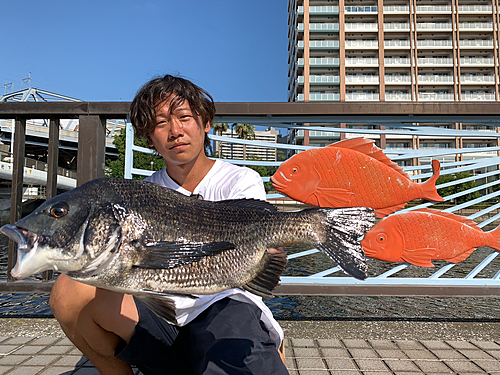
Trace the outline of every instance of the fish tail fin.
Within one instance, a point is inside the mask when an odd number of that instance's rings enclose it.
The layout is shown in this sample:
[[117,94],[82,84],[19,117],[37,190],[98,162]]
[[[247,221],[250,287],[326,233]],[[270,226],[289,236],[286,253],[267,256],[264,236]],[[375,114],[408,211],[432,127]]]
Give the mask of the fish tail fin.
[[260,296],[266,298],[272,297],[272,290],[276,287],[280,280],[280,277],[284,270],[287,263],[287,255],[283,248],[279,248],[268,251],[264,258],[263,270],[253,279],[249,282],[241,287],[242,288]]
[[364,251],[357,239],[362,236],[373,226],[376,216],[373,209],[364,207],[353,207],[349,208],[323,208],[317,209],[326,216],[325,225],[326,223],[324,240],[316,244],[317,248],[322,251],[342,269],[346,273],[356,278],[363,280],[368,276],[366,274],[367,268]]
[[437,191],[435,184],[440,175],[440,162],[435,158],[432,162],[433,175],[428,180],[421,184],[424,194],[424,198],[428,200],[436,202],[440,202],[444,201]]
[[489,246],[494,249],[498,251],[500,251],[500,226],[498,226],[498,227],[488,232],[489,233],[492,235],[492,242]]

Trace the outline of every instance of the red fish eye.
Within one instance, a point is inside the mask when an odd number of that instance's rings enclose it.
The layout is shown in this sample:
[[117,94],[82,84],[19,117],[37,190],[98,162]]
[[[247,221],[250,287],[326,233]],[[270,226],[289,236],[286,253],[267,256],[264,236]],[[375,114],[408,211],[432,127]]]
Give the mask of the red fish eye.
[[292,170],[293,173],[295,173],[299,170],[295,167],[293,167]]
[[384,243],[387,239],[386,235],[384,233],[380,233],[382,234],[377,235],[376,240],[380,243]]

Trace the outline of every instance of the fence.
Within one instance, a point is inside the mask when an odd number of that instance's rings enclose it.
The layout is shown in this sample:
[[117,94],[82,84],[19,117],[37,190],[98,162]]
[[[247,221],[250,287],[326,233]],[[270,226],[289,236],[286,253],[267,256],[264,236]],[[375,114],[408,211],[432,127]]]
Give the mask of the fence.
[[[216,122],[241,123],[290,129],[292,136],[299,130],[331,132],[334,138],[344,134],[348,137],[363,136],[377,139],[384,149],[391,140],[404,140],[410,145],[416,140],[421,142],[451,140],[462,147],[435,148],[387,147],[384,152],[394,161],[402,163],[413,180],[430,177],[430,160],[437,157],[442,163],[441,175],[467,171],[473,172],[468,180],[476,182],[478,186],[465,192],[445,197],[450,206],[445,211],[463,213],[474,208],[469,217],[479,222],[480,228],[499,220],[499,203],[490,201],[497,199],[499,148],[500,109],[497,103],[431,103],[337,102],[332,103],[217,103]],[[300,259],[304,262],[321,255],[316,249],[295,252],[289,256],[292,272],[282,277],[281,285],[276,290],[277,294],[310,294],[417,295],[498,295],[500,291],[497,252],[491,252],[471,266],[441,264],[416,276],[408,270],[415,268],[406,264],[395,265],[369,260],[369,268],[379,270],[363,282],[343,276],[336,266],[302,276],[293,273],[296,260]],[[16,119],[15,133],[11,223],[19,219],[22,188],[22,164],[24,149],[26,119],[50,118],[48,150],[48,170],[47,195],[55,194],[55,180],[57,164],[58,122],[65,118],[79,118],[79,123],[77,184],[104,175],[104,124],[107,119],[126,119],[129,103],[1,103],[0,118]],[[51,282],[20,282],[0,282],[0,291],[49,291]],[[291,144],[270,144],[211,136],[213,140],[269,147],[289,151],[301,151],[310,147]],[[483,191],[483,196],[459,205],[453,200],[474,191]],[[277,166],[278,162],[242,161],[227,160],[242,165]],[[128,160],[132,149],[131,130],[129,126],[127,140]],[[9,249],[9,271],[15,261],[14,247]],[[485,130],[465,130],[465,124],[475,124]],[[140,173],[128,162],[126,174]],[[479,139],[478,147],[465,147],[468,141]],[[271,194],[268,199],[279,199],[281,195]],[[480,203],[487,204],[484,208],[476,208]],[[432,205],[425,203],[412,209]],[[458,185],[466,180],[451,182]],[[450,124],[453,128],[438,127]],[[371,124],[367,128],[357,124]]]

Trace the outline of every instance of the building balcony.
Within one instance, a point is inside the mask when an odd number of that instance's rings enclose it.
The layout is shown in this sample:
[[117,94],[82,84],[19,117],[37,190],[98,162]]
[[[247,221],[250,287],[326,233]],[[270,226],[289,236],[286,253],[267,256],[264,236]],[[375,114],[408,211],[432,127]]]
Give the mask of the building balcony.
[[355,31],[370,31],[374,32],[378,31],[378,24],[376,23],[345,23],[345,30],[350,32]]
[[417,40],[417,47],[420,49],[448,49],[453,48],[453,42],[450,40]]
[[[309,9],[309,13],[312,15],[338,15],[339,13],[339,7],[337,6],[310,6]],[[304,13],[304,8],[303,6],[299,6],[297,11],[299,15],[303,15]]]
[[346,6],[344,7],[345,13],[358,13],[356,14],[362,13],[373,14],[377,14],[378,10],[378,6]]
[[392,67],[396,66],[400,66],[409,67],[411,62],[410,58],[385,58],[384,61],[385,66],[392,66]]
[[355,92],[347,92],[346,95],[346,101],[379,101],[380,97],[379,93],[375,93]]
[[[309,48],[312,50],[330,50],[335,49],[333,50],[339,49],[339,41],[310,41],[309,44]],[[304,41],[300,41],[296,44],[299,50],[303,50],[304,48]]]
[[391,49],[395,48],[396,49],[400,49],[405,48],[403,49],[408,49],[412,46],[411,45],[409,40],[384,40],[384,49]]
[[[309,83],[312,85],[339,85],[340,83],[340,76],[324,75],[310,75],[309,78]],[[297,79],[297,83],[300,85],[304,85],[304,76],[299,76]]]
[[418,100],[421,101],[454,101],[454,94],[452,93],[446,93],[426,92],[419,92],[418,95]]
[[395,92],[386,92],[385,95],[385,100],[388,101],[411,101],[411,93],[403,92],[393,93]]
[[411,84],[411,76],[407,75],[386,75],[385,78],[385,83],[388,84]]
[[[309,61],[309,65],[312,67],[339,67],[340,65],[340,59],[338,58],[310,58]],[[303,68],[304,64],[304,59],[299,57],[298,62],[298,66]]]
[[346,49],[378,49],[378,41],[376,40],[346,40],[345,45]]
[[461,57],[460,60],[460,65],[463,66],[494,66],[494,58],[485,58],[477,57],[479,58],[467,57],[468,58]]
[[[312,32],[338,32],[339,30],[339,24],[337,23],[310,23],[309,26],[309,31]],[[299,22],[298,27],[298,31],[303,33],[304,29],[304,24]]]
[[379,76],[377,75],[355,75],[349,74],[351,75],[346,75],[346,84],[367,84],[365,83],[372,84],[378,84],[379,82]]
[[453,84],[454,82],[453,76],[439,75],[419,75],[418,78],[418,84]]
[[[338,93],[323,93],[311,92],[310,95],[310,101],[340,101],[340,94]],[[297,97],[297,101],[302,102],[300,101],[304,101],[304,94],[298,94]]]
[[495,77],[492,75],[480,75],[474,76],[466,75],[462,75],[461,74],[460,79],[461,84],[494,84],[495,82]]
[[493,23],[489,22],[461,22],[463,23],[459,23],[459,30],[464,30],[483,31],[493,31]]
[[450,5],[433,6],[431,5],[421,5],[416,7],[416,12],[422,14],[426,13],[433,14],[450,14],[452,10]]
[[443,31],[452,31],[452,23],[442,23],[426,22],[424,23],[417,23],[416,28],[417,26],[417,31],[438,31],[436,30]]
[[481,49],[492,49],[494,45],[493,40],[477,40],[474,39],[470,40],[460,40],[459,42],[460,48],[464,48],[463,49],[467,48],[474,49],[474,48]]
[[417,58],[417,63],[419,67],[426,66],[433,66],[448,67],[452,67],[453,65],[453,58]]
[[369,66],[371,67],[375,67],[379,66],[379,62],[378,58],[351,58],[349,57],[345,59],[345,63],[346,67],[365,67]]
[[461,95],[461,100],[464,101],[495,101],[495,93],[478,93],[466,92],[462,92]]
[[400,32],[401,31],[409,32],[410,30],[410,24],[408,23],[384,23],[384,32],[389,32],[396,31]]
[[383,10],[384,14],[408,14],[409,12],[409,7],[408,5],[405,5],[401,6],[383,6]]
[[459,13],[463,14],[470,13],[482,13],[491,14],[492,12],[492,6],[490,5],[459,5],[458,7]]

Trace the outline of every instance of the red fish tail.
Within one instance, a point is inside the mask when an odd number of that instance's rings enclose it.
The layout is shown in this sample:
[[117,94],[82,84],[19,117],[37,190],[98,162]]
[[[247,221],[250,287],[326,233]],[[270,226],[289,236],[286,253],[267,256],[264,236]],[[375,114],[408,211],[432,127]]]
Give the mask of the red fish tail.
[[498,226],[498,227],[488,232],[490,235],[491,233],[492,238],[491,242],[488,246],[498,251],[500,251],[500,226]]
[[437,160],[435,158],[432,162],[433,175],[428,180],[421,184],[423,192],[423,198],[431,201],[440,202],[445,201],[438,193],[435,184],[440,175],[440,162]]

